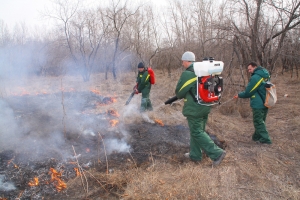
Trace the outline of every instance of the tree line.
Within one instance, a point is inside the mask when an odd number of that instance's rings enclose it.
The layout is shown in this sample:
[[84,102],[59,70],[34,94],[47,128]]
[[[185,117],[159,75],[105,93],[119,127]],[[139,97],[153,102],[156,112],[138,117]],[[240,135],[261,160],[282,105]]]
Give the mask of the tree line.
[[70,71],[80,72],[84,81],[89,81],[92,72],[104,72],[108,79],[110,73],[116,80],[120,72],[131,70],[136,70],[136,65],[141,61],[155,69],[161,69],[171,75],[173,70],[179,69],[182,53],[188,50],[194,52],[198,61],[205,57],[213,57],[224,62],[226,71],[229,77],[234,69],[242,69],[251,61],[255,61],[269,70],[271,74],[289,70],[298,77],[299,55],[300,0],[208,0],[169,0],[167,6],[159,8],[149,3],[137,3],[133,0],[108,0],[105,5],[99,1],[99,4],[92,7],[84,7],[81,0],[54,0],[52,9],[43,11],[42,15],[53,21],[55,25],[45,35],[39,32],[29,31],[24,23],[16,25],[14,30],[10,31],[4,21],[0,19],[0,49],[6,57],[6,62],[1,64],[3,68],[13,69],[19,67],[20,63],[18,63],[11,52],[16,51],[18,55],[23,55],[28,61],[27,67],[33,73],[44,75],[60,75]]

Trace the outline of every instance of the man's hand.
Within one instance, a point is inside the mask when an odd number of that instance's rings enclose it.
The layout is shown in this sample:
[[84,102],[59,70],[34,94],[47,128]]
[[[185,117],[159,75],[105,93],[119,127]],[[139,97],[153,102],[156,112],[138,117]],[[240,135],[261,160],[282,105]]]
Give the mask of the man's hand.
[[134,89],[135,93],[136,94],[140,93],[139,92],[137,88]]
[[232,98],[237,99],[238,99],[238,95],[236,95]]
[[140,93],[139,92],[137,88],[137,82],[136,84],[133,88],[134,93],[136,94]]

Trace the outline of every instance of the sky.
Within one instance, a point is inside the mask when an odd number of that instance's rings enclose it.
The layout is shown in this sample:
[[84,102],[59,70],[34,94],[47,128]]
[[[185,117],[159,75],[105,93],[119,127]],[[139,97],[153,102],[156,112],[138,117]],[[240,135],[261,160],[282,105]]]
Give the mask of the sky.
[[26,25],[34,27],[34,26],[43,24],[43,21],[40,16],[40,12],[44,9],[45,6],[49,5],[49,1],[47,0],[0,0],[0,19],[4,21],[4,23],[8,25],[9,27],[13,27],[16,23],[21,23],[25,22]]
[[[34,28],[39,26],[41,27],[47,24],[44,23],[50,23],[41,17],[41,12],[42,12],[51,5],[51,1],[49,0],[0,0],[0,20],[4,20],[5,25],[6,23],[11,30],[17,23],[25,23],[27,27],[29,27]],[[159,5],[163,4],[167,2],[167,0],[148,0],[151,2],[155,5]],[[89,3],[93,2],[106,1],[108,2],[110,0],[86,0],[84,1]]]

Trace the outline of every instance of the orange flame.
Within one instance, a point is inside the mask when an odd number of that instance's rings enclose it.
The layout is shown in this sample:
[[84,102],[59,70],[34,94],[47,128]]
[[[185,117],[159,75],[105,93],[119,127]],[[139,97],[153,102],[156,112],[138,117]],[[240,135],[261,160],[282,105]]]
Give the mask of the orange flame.
[[114,120],[110,120],[110,124],[113,128],[114,127],[120,122],[118,120],[112,119]]
[[[14,157],[10,160],[9,160],[7,164],[8,166],[12,163],[15,168],[19,168],[20,167],[13,162],[13,161],[15,157]],[[0,200],[1,200],[1,199],[0,198]]]
[[29,91],[28,93],[25,89],[22,89],[21,97],[22,96],[29,95]]
[[27,184],[30,186],[38,186],[39,185],[39,181],[37,177],[33,177],[35,178]]
[[58,191],[61,191],[67,187],[66,183],[62,180],[61,181],[61,177],[62,173],[61,172],[57,172],[54,168],[50,168],[50,170],[49,174],[51,174],[51,181],[55,182],[55,186]]
[[113,109],[109,109],[107,112],[108,114],[113,116],[118,117],[120,116],[118,112],[117,111]]
[[162,121],[163,120],[157,119],[153,120],[158,124],[162,126],[164,126],[164,125]]
[[114,97],[110,97],[111,102],[113,103],[117,102],[117,99]]
[[13,91],[9,92],[10,95],[15,96],[20,96],[31,95],[35,95],[48,94],[48,92],[47,91],[43,89],[40,91],[30,91],[30,92],[28,91],[24,88],[19,87],[18,90],[19,91],[11,92]]
[[76,172],[76,176],[80,176],[81,174],[78,168],[74,168],[75,172]]
[[94,93],[99,95],[100,93],[100,91],[96,89],[90,89],[90,91]]

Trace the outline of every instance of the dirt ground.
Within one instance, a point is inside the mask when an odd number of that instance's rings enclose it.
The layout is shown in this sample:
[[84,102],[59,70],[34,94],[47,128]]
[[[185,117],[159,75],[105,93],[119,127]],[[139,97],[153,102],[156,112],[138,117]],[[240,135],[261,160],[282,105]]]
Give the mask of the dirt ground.
[[[223,104],[214,106],[209,116],[207,131],[225,142],[227,154],[220,166],[213,168],[211,160],[205,156],[199,165],[182,159],[182,155],[189,150],[189,131],[186,120],[181,113],[183,102],[179,100],[171,105],[164,105],[165,100],[174,95],[174,90],[181,71],[176,72],[170,77],[161,71],[156,71],[157,83],[151,88],[151,99],[155,109],[143,116],[139,113],[140,95],[135,95],[129,105],[124,105],[131,92],[135,78],[135,73],[124,74],[117,80],[104,80],[104,74],[93,75],[90,82],[83,82],[79,76],[55,77],[36,77],[26,80],[2,80],[0,91],[1,99],[9,105],[22,130],[16,128],[22,137],[22,143],[30,139],[47,146],[47,151],[39,151],[39,148],[20,148],[20,139],[0,148],[0,175],[4,177],[0,184],[15,183],[15,189],[7,191],[0,188],[0,199],[18,198],[23,199],[300,199],[300,136],[299,132],[300,122],[300,88],[300,79],[290,78],[289,74],[279,74],[271,80],[277,87],[278,101],[275,107],[269,109],[267,120],[267,128],[273,143],[272,145],[258,144],[250,140],[253,132],[252,115],[248,100],[231,100],[232,96],[243,88],[226,85],[222,98]],[[50,166],[62,172],[61,179],[65,181],[67,187],[60,191],[56,190],[52,183],[48,183]],[[54,135],[55,129],[65,141],[59,143],[57,138],[51,139],[56,145],[40,142]],[[36,176],[40,178],[40,186],[28,186],[28,182]],[[104,97],[110,97],[117,100],[100,104]],[[77,177],[73,170],[77,166],[82,174]],[[113,148],[109,149],[109,141],[115,141],[116,138],[118,142],[112,144]],[[111,125],[112,120],[118,120],[116,126]],[[111,111],[117,111],[118,116],[113,116]],[[12,160],[15,166],[7,163]],[[42,155],[43,159],[36,159]]]

